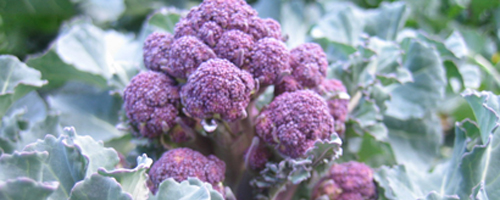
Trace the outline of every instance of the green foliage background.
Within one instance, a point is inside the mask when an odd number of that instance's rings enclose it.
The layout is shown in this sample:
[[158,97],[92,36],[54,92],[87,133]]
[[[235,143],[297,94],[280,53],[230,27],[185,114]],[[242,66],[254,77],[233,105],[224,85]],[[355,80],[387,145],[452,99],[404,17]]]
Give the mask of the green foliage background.
[[[351,97],[347,136],[342,147],[343,155],[338,161],[358,160],[366,163],[375,169],[375,178],[379,186],[379,199],[500,199],[498,172],[500,160],[499,142],[500,86],[500,0],[408,0],[398,1],[364,0],[341,1],[329,0],[260,0],[249,1],[262,17],[270,17],[280,21],[283,33],[288,34],[287,46],[292,47],[311,40],[322,45],[330,62],[328,77],[342,79]],[[195,179],[181,183],[170,180],[165,182],[157,196],[150,195],[145,183],[147,169],[160,153],[152,150],[156,144],[144,145],[147,141],[133,138],[124,125],[121,93],[131,78],[144,68],[142,62],[142,42],[148,34],[157,30],[172,32],[175,24],[187,9],[199,3],[195,1],[169,0],[108,0],[0,0],[0,55],[0,94],[0,199],[106,199],[109,195],[121,199],[159,199],[169,191],[178,190],[180,195],[201,199],[220,199],[210,186]],[[311,182],[302,182],[295,199],[307,198]],[[119,163],[119,155],[124,156],[130,165]],[[64,166],[59,163],[71,163]]]

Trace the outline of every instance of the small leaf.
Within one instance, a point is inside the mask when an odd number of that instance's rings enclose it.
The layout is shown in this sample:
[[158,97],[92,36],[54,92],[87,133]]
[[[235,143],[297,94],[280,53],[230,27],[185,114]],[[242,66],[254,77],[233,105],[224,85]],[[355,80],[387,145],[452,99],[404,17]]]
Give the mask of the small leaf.
[[67,144],[65,140],[67,136],[60,136],[58,139],[51,135],[47,135],[44,140],[40,140],[25,147],[24,151],[32,152],[41,151],[45,151],[49,153],[48,159],[43,164],[43,172],[42,179],[44,182],[51,181],[58,181],[60,184],[58,189],[51,195],[50,199],[64,199],[68,198],[73,185],[84,178],[88,162],[81,153],[78,148]]
[[89,178],[92,174],[97,172],[99,168],[103,168],[107,170],[113,169],[119,162],[119,158],[117,153],[113,148],[104,148],[102,141],[97,142],[89,136],[82,136],[78,135],[73,127],[65,127],[65,132],[68,136],[67,143],[75,145],[80,149],[81,153],[88,161],[88,165],[85,177]]
[[221,194],[212,189],[212,187],[209,183],[205,183],[196,178],[188,178],[188,180],[183,181],[180,183],[176,182],[173,178],[168,178],[161,183],[156,194],[155,195],[151,194],[149,200],[173,199],[186,200],[224,200]]
[[467,101],[473,110],[475,116],[480,129],[481,137],[483,143],[486,143],[489,136],[498,126],[500,106],[500,97],[493,94],[493,93],[485,91],[483,92],[478,92],[470,90],[466,90],[462,95]]
[[114,179],[109,177],[105,177],[97,174],[94,174],[89,177],[77,183],[73,188],[70,195],[69,200],[98,200],[96,199],[103,200],[132,200],[132,197],[128,194],[122,191],[120,184]]
[[2,117],[10,106],[18,99],[22,97],[31,91],[46,84],[48,81],[41,80],[41,76],[40,72],[34,69],[29,67],[25,64],[18,60],[18,58],[10,55],[0,55],[0,71],[3,73],[0,73],[0,117]]
[[13,199],[26,200],[45,200],[56,190],[58,186],[58,182],[47,182],[41,183],[25,177],[19,177],[21,178],[6,180],[8,181],[0,181],[0,199],[10,199],[15,200]]
[[137,166],[133,169],[123,169],[123,168],[107,171],[101,168],[97,171],[101,175],[115,178],[120,184],[123,189],[123,191],[129,193],[134,200],[140,200],[147,199],[149,193],[149,189],[147,188],[146,183],[148,179],[147,172],[153,162],[152,159],[148,158],[146,154],[143,155],[137,158]]

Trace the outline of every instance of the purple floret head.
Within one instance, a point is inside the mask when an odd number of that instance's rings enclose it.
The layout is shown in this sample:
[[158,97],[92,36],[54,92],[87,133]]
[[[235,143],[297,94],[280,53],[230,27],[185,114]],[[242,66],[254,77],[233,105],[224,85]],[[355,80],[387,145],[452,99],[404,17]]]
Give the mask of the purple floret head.
[[297,81],[303,86],[308,88],[312,88],[320,84],[322,80],[326,77],[326,73],[328,65],[326,55],[322,49],[318,44],[314,43],[304,43],[291,50],[290,64],[293,70],[292,74]]
[[249,23],[248,33],[253,36],[256,40],[267,37],[271,37],[281,41],[283,41],[283,39],[281,31],[281,27],[279,23],[273,19],[267,18],[269,19],[262,19],[258,17],[254,17],[249,20],[250,25]]
[[225,59],[216,58],[207,61],[201,64],[199,68],[188,78],[187,83],[181,88],[181,97],[184,108],[184,112],[188,115],[196,118],[203,119],[214,118],[217,114],[221,119],[232,122],[236,120],[245,118],[247,116],[245,109],[249,103],[251,95],[255,87],[255,83],[250,73],[238,68],[232,63]]
[[178,107],[180,99],[179,90],[174,80],[162,73],[150,71],[137,74],[130,82],[125,89],[123,94],[126,113],[132,126],[137,129],[140,135],[144,137],[152,138],[168,132],[176,123],[175,120],[178,114]]
[[[356,196],[356,194],[362,197],[362,199],[376,199],[377,193],[375,184],[373,178],[373,172],[371,168],[363,163],[360,163],[355,161],[351,161],[346,163],[332,165],[329,171],[329,177],[337,183],[342,189],[346,196]],[[352,194],[347,195],[347,193],[356,193]]]
[[255,45],[254,49],[251,53],[251,61],[249,66],[249,70],[251,74],[253,74],[254,78],[259,79],[260,84],[266,85],[275,84],[281,75],[285,73],[290,73],[291,69],[289,64],[289,60],[290,54],[288,50],[283,42],[273,38],[263,38],[258,41]]
[[253,170],[258,171],[264,169],[266,164],[272,156],[272,153],[263,142],[264,141],[260,141],[258,145],[254,147],[253,146],[249,147],[250,148],[245,151],[245,159],[247,167]]
[[149,172],[149,182],[150,180],[149,188],[155,194],[161,182],[169,178],[172,178],[179,182],[186,180],[190,177],[197,178],[202,181],[210,183],[216,190],[224,194],[224,189],[221,185],[225,178],[225,172],[226,166],[224,162],[212,155],[206,157],[199,152],[186,148],[176,148],[178,149],[173,149],[166,152],[153,164]]
[[184,36],[177,39],[172,43],[169,53],[169,58],[168,65],[161,69],[169,74],[174,77],[182,79],[187,79],[188,76],[197,69],[199,65],[205,61],[216,57],[216,56],[212,49],[205,44],[197,38],[193,36]]
[[200,29],[197,34],[198,39],[199,38],[212,48],[216,45],[224,31],[218,24],[212,21],[211,21],[203,24],[203,25]]
[[270,103],[268,107],[264,109],[258,117],[256,128],[257,135],[270,145],[274,146],[281,154],[289,157],[296,158],[304,156],[307,151],[314,147],[314,143],[318,140],[327,140],[334,131],[334,122],[333,117],[329,114],[326,102],[317,94],[309,90],[300,90],[295,92],[286,92],[278,96]]
[[336,129],[336,132],[341,135],[345,132],[345,126],[344,124],[346,120],[348,113],[348,108],[349,100],[346,96],[348,97],[346,88],[345,87],[340,80],[334,79],[324,79],[321,84],[314,88],[314,92],[315,91],[326,99],[329,108],[330,114],[334,117]]
[[248,65],[250,58],[251,52],[254,45],[254,41],[251,36],[239,30],[231,30],[224,32],[215,46],[214,50],[218,57],[226,59],[232,62],[236,66],[241,68]]
[[168,60],[168,52],[173,41],[173,35],[168,33],[160,32],[154,32],[147,37],[144,43],[143,48],[143,58],[145,67],[153,71],[160,71],[161,67],[166,65]]
[[296,81],[294,77],[290,75],[284,77],[275,85],[274,90],[274,96],[277,96],[282,94],[286,92],[293,92],[295,91],[304,89],[304,87],[297,81]]

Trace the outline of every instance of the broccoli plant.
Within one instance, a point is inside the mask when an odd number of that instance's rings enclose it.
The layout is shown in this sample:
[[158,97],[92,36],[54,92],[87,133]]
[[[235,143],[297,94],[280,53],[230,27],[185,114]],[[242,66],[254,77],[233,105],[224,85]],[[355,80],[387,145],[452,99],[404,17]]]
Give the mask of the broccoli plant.
[[[46,20],[47,9],[39,1],[27,0],[22,3],[7,2],[0,13],[0,40],[9,41],[0,49],[21,56],[46,46],[46,50],[22,59],[9,55],[0,55],[0,83],[0,199],[68,199],[141,200],[172,199],[195,200],[277,200],[496,199],[500,199],[498,178],[500,102],[499,46],[500,4],[486,1],[404,1],[218,0],[187,1],[171,0],[138,0],[86,1],[54,0],[55,4],[75,8],[58,21]],[[20,43],[12,39],[30,37],[45,29],[50,37],[56,29],[60,30],[57,38],[27,38],[27,48],[11,46]],[[30,29],[28,19],[37,16],[51,25],[38,24]],[[161,8],[146,16],[152,9],[164,5],[177,6]],[[22,18],[23,9],[31,14]]]

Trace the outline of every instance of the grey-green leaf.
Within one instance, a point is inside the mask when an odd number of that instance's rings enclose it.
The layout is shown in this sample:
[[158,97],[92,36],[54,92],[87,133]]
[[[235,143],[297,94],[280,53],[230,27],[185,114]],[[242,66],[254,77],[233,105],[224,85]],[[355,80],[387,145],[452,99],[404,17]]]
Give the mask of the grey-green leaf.
[[88,136],[82,136],[78,135],[73,127],[68,127],[64,129],[68,137],[67,141],[77,146],[80,150],[83,156],[86,157],[89,163],[87,168],[86,175],[87,178],[98,171],[98,168],[103,168],[107,170],[113,169],[117,165],[120,160],[117,153],[113,148],[104,148],[102,141],[96,142],[92,137]]
[[98,174],[94,174],[84,180],[77,183],[71,191],[70,195],[69,200],[98,200],[96,199],[103,200],[132,200],[132,197],[128,194],[122,191],[120,184],[113,178],[107,177],[102,176]]
[[481,137],[483,143],[486,143],[488,138],[492,131],[498,127],[499,114],[500,108],[500,97],[493,94],[493,93],[485,91],[483,92],[479,92],[468,90],[462,94],[469,104],[473,110],[475,116],[480,129]]
[[56,190],[58,186],[58,182],[37,182],[31,179],[23,177],[19,177],[21,178],[12,179],[5,181],[0,181],[0,199],[4,200],[45,200]]
[[81,153],[78,148],[67,144],[65,140],[66,136],[60,136],[58,139],[51,135],[47,135],[44,140],[40,140],[25,147],[24,151],[32,152],[39,151],[45,151],[49,153],[48,159],[43,164],[43,173],[42,178],[44,182],[51,181],[58,181],[60,184],[58,188],[50,197],[50,199],[64,199],[68,198],[71,190],[75,183],[83,179],[84,178],[88,162]]
[[152,159],[148,158],[146,154],[142,154],[144,155],[137,157],[137,166],[133,169],[123,169],[123,168],[107,171],[102,168],[98,170],[99,174],[104,176],[111,177],[115,178],[120,184],[124,191],[130,194],[134,200],[144,200],[148,198],[149,190],[146,185],[147,179],[148,181],[147,171],[153,162]]
[[3,73],[0,73],[0,118],[4,115],[7,110],[15,101],[31,91],[46,84],[48,82],[41,79],[41,73],[34,69],[29,67],[25,64],[20,61],[17,57],[9,55],[0,55],[0,71]]
[[15,152],[12,154],[2,154],[0,157],[0,181],[5,181],[10,179],[14,179],[18,177],[24,177],[32,179],[36,181],[43,181],[43,171],[44,165],[49,155],[47,151],[41,152],[33,151],[35,152]]
[[221,194],[212,189],[212,187],[209,183],[205,183],[196,178],[190,178],[180,183],[176,182],[172,177],[163,181],[160,185],[156,194],[155,195],[151,194],[149,200],[173,199],[184,200],[224,200]]

